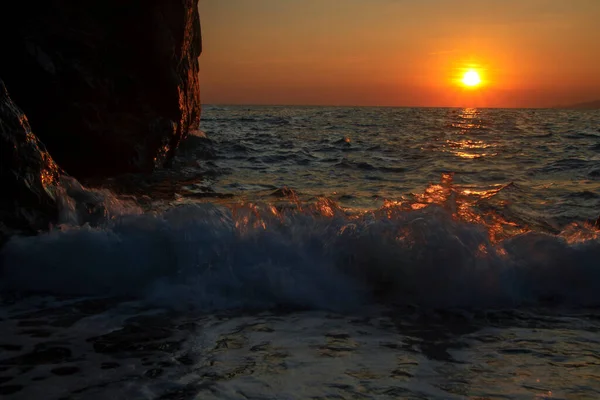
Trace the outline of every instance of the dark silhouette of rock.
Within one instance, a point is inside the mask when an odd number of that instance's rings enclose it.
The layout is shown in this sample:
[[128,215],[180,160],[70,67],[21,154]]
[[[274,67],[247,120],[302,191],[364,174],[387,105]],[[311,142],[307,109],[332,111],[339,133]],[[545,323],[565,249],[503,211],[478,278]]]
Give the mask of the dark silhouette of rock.
[[0,197],[0,243],[12,232],[34,233],[38,230],[48,228],[48,223],[57,219],[57,191],[59,187],[59,180],[62,173],[60,169],[46,150],[44,146],[32,132],[26,116],[11,99],[2,81],[0,79],[0,183],[3,193]]
[[106,176],[129,172],[149,171],[170,162],[179,143],[191,129],[198,129],[200,112],[198,73],[198,57],[201,51],[200,26],[196,0],[47,0],[40,2],[15,2],[0,7],[0,41],[2,52],[0,73],[13,99],[28,117],[32,127],[58,164],[75,177]]
[[592,101],[574,104],[569,105],[565,107],[560,107],[558,108],[574,109],[589,110],[600,109],[600,100],[594,100],[596,101]]

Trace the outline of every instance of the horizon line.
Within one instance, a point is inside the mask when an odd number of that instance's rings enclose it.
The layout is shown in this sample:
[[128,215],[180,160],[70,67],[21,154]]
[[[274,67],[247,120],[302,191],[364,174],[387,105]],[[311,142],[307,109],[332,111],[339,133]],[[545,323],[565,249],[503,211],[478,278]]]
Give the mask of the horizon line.
[[469,108],[478,109],[517,109],[552,110],[584,110],[595,110],[593,109],[585,109],[571,108],[571,106],[553,106],[549,107],[533,106],[522,107],[506,106],[502,107],[492,106],[479,107],[475,106],[427,106],[405,105],[347,105],[325,104],[279,104],[257,103],[201,103],[202,107],[206,106],[223,107],[305,107],[324,107],[347,108],[420,108],[429,109],[433,108],[442,109],[465,109]]

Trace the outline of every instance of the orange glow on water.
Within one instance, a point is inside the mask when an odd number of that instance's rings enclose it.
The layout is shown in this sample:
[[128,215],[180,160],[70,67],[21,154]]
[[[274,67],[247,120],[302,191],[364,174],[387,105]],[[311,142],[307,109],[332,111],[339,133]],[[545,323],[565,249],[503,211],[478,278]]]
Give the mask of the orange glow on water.
[[590,240],[596,240],[600,239],[600,227],[596,227],[591,223],[572,223],[560,234],[569,244],[578,243]]
[[[251,234],[257,230],[271,229],[282,224],[287,224],[294,215],[303,215],[318,218],[335,219],[345,223],[337,233],[343,235],[350,229],[354,231],[367,215],[401,221],[422,220],[421,216],[412,214],[432,211],[434,216],[437,209],[442,212],[438,217],[449,218],[457,222],[472,224],[482,227],[489,241],[478,244],[474,255],[485,258],[492,254],[501,257],[508,257],[507,251],[501,246],[504,240],[530,232],[530,228],[522,221],[514,221],[502,214],[502,210],[509,203],[501,195],[506,190],[510,190],[512,184],[502,185],[493,185],[487,188],[475,187],[462,187],[454,183],[454,175],[450,173],[442,174],[440,182],[432,183],[421,192],[402,197],[402,200],[385,200],[379,210],[356,210],[344,209],[334,200],[323,197],[318,198],[312,202],[301,201],[293,190],[286,189],[284,197],[275,204],[257,204],[250,202],[229,205],[236,231],[242,235]],[[572,223],[558,235],[570,244],[600,239],[600,228],[592,223]],[[395,231],[391,233],[396,241],[406,245],[416,244],[422,239],[417,228],[399,225]]]
[[334,217],[335,214],[339,207],[335,202],[329,199],[325,198],[320,198],[317,202],[313,207],[313,212],[318,215],[330,218]]
[[244,204],[236,205],[231,207],[233,220],[234,220],[236,229],[241,233],[247,233],[250,228],[259,228],[266,229],[267,226],[265,221],[261,215],[261,211],[257,205],[252,203],[246,203]]
[[439,205],[443,207],[451,214],[454,219],[465,222],[482,225],[486,228],[491,242],[497,243],[507,238],[528,232],[528,227],[522,226],[515,222],[510,221],[501,215],[493,211],[487,211],[483,212],[478,210],[478,205],[481,200],[494,197],[509,185],[501,185],[487,190],[463,189],[456,187],[453,183],[453,174],[442,174],[441,182],[436,184],[430,184],[423,193],[416,193],[411,200],[403,203],[388,202],[384,207],[399,207],[405,211],[420,210],[432,205]]

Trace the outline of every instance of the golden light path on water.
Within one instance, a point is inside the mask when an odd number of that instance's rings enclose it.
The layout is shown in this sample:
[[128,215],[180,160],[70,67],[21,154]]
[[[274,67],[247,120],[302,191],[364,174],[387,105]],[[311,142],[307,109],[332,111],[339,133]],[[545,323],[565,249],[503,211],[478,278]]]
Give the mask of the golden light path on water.
[[[478,208],[482,201],[494,198],[503,190],[512,184],[494,184],[484,187],[454,184],[454,173],[443,173],[439,183],[431,183],[423,191],[402,196],[402,200],[384,200],[379,211],[384,211],[391,220],[397,212],[408,212],[420,210],[433,205],[441,206],[452,214],[453,219],[460,221],[484,226],[488,232],[491,243],[500,243],[505,239],[529,232],[531,227],[510,220],[497,211],[491,210],[482,211]],[[309,203],[292,189],[284,188],[278,201],[265,207],[254,201],[218,201],[232,209],[237,228],[243,231],[252,228],[268,229],[269,219],[274,216],[281,222],[284,218],[284,211],[290,209],[284,203],[292,204],[297,212],[311,214],[331,219],[343,213],[351,221],[375,210],[345,208],[335,201],[326,197],[318,197]],[[479,160],[497,156],[497,145],[492,138],[485,134],[489,128],[485,119],[481,117],[482,110],[475,108],[464,108],[457,112],[456,118],[449,126],[458,134],[445,140],[441,150],[463,160]],[[575,223],[562,234],[569,243],[589,240],[599,237],[598,229],[585,223]],[[498,198],[495,203],[499,206],[507,206],[507,201]],[[399,233],[398,238],[407,239],[410,235],[406,233]],[[499,255],[503,252],[502,248],[498,248]],[[351,140],[345,137],[346,143]]]

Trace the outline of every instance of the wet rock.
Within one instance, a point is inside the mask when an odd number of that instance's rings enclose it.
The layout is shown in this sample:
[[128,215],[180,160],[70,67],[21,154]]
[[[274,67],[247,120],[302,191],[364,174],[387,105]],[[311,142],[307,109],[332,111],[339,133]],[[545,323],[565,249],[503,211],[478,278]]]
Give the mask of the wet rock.
[[3,55],[0,72],[15,101],[26,113],[35,131],[58,163],[75,177],[105,176],[129,172],[147,171],[170,162],[181,140],[192,130],[198,129],[200,110],[198,57],[201,51],[200,26],[196,0],[132,0],[125,2],[118,0],[93,0],[82,2],[63,0],[48,0],[34,5],[24,2],[0,6],[0,43]]
[[35,233],[39,230],[48,228],[48,224],[56,220],[58,215],[57,196],[60,185],[59,179],[63,173],[46,150],[44,146],[32,132],[27,118],[20,108],[13,102],[2,80],[0,80],[0,183],[3,194],[0,198],[0,246],[11,233],[23,233],[30,234]]
[[194,131],[188,136],[186,140],[182,142],[178,152],[179,163],[181,163],[191,159],[197,160],[199,159],[206,160],[217,159],[217,153],[214,147],[213,141],[206,136],[202,131]]

